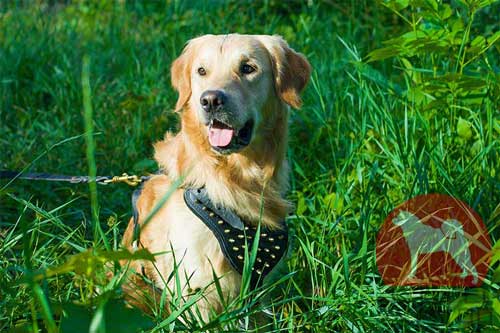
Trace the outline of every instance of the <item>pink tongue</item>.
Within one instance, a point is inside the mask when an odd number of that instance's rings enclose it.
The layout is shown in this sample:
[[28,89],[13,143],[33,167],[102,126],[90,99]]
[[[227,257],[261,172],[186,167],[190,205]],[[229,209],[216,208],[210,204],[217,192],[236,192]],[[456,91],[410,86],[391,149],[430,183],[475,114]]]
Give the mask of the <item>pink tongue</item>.
[[210,128],[209,133],[209,141],[212,146],[223,147],[227,146],[230,143],[234,133],[234,129],[218,128]]

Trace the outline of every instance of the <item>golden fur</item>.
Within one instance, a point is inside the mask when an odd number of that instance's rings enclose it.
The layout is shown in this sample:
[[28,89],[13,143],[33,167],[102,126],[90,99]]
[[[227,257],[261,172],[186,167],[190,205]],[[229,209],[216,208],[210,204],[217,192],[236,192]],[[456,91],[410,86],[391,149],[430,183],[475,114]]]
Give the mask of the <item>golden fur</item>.
[[[167,133],[164,140],[155,144],[155,157],[162,169],[164,174],[155,176],[145,184],[137,205],[141,224],[154,206],[168,191],[174,181],[180,177],[184,177],[181,187],[174,192],[166,203],[146,225],[141,227],[139,247],[147,248],[151,253],[163,253],[156,257],[155,263],[137,261],[128,263],[135,272],[143,270],[159,289],[167,287],[174,291],[174,279],[166,282],[174,267],[173,249],[178,266],[183,295],[188,296],[193,290],[207,286],[213,281],[212,269],[221,278],[220,285],[226,297],[233,298],[239,293],[241,277],[225,260],[214,234],[184,205],[182,187],[205,187],[212,201],[232,209],[242,218],[252,224],[258,223],[263,202],[262,223],[267,226],[277,228],[291,207],[283,197],[288,185],[286,154],[288,119],[288,105],[297,108],[301,105],[299,94],[308,82],[311,68],[304,56],[292,50],[280,36],[232,35],[206,35],[190,41],[179,58],[174,61],[171,71],[172,85],[180,94],[175,108],[181,115],[181,131],[175,135]],[[227,155],[216,153],[208,143],[206,126],[200,119],[199,94],[208,89],[224,89],[231,99],[235,124],[241,123],[249,117],[254,117],[256,122],[250,144],[241,150]],[[203,302],[198,303],[202,309],[220,311],[222,305],[214,288],[208,288]],[[125,290],[137,305],[140,294],[144,292],[137,277],[132,276]],[[247,79],[237,73],[240,61],[251,61],[259,70]],[[123,246],[132,250],[134,221],[130,221],[123,239]],[[203,77],[198,76],[195,67],[202,63],[207,69],[207,75]]]

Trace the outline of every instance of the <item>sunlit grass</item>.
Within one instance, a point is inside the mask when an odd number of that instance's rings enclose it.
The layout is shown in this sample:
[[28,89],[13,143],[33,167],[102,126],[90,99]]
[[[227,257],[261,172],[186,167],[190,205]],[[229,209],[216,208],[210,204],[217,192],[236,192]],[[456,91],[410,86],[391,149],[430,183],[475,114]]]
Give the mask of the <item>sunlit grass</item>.
[[[118,250],[121,236],[131,214],[130,201],[131,189],[124,185],[98,186],[99,197],[88,186],[16,181],[0,189],[0,331],[18,326],[20,332],[54,331],[63,319],[63,332],[91,326],[97,331],[115,332],[143,328],[155,331],[268,331],[425,332],[462,331],[461,321],[448,323],[451,304],[464,290],[447,288],[420,289],[383,286],[375,264],[375,237],[381,223],[397,204],[420,193],[439,192],[456,196],[480,212],[495,241],[499,216],[493,213],[500,201],[499,108],[489,100],[479,109],[428,110],[406,99],[404,93],[413,86],[398,60],[366,64],[366,54],[406,29],[388,10],[371,1],[331,4],[267,1],[260,3],[165,2],[131,2],[124,5],[111,1],[95,1],[93,5],[23,6],[0,6],[0,168],[69,174],[102,174],[140,174],[157,171],[152,157],[152,143],[162,138],[165,131],[177,129],[178,121],[172,110],[177,98],[169,83],[169,66],[187,40],[202,34],[228,32],[282,34],[295,49],[305,53],[315,69],[304,97],[304,108],[291,112],[289,156],[291,171],[291,198],[296,209],[288,219],[294,247],[276,280],[256,291],[243,291],[240,298],[226,304],[226,310],[205,322],[190,299],[180,299],[177,290],[163,290],[158,302],[151,298],[152,318],[123,307],[120,288],[122,271],[116,270],[113,281],[106,280],[104,265],[88,268],[39,280],[32,278],[38,273],[65,264],[70,256],[90,250],[88,260],[114,262],[99,251]],[[456,131],[459,118],[469,119],[474,127],[474,140],[464,141]],[[498,51],[487,62],[498,80]],[[494,5],[484,16],[485,25],[500,12]],[[172,298],[169,314],[162,306]],[[490,283],[485,287],[498,290],[497,284]]]

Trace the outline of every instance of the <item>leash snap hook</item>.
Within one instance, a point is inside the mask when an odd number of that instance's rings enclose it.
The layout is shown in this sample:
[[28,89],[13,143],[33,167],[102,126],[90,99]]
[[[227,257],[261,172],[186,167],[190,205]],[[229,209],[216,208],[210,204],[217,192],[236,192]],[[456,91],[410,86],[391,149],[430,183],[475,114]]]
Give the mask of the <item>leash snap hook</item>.
[[115,176],[110,179],[104,181],[104,183],[108,184],[109,183],[114,183],[123,182],[131,186],[136,186],[141,183],[142,180],[136,175],[129,175],[126,173],[124,173],[120,176]]

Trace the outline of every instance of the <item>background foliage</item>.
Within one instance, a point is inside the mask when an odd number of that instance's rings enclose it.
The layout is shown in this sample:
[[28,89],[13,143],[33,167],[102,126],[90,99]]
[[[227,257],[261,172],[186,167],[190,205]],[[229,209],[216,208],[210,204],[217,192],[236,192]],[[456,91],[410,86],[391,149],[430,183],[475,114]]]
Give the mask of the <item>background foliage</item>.
[[[309,58],[315,70],[301,110],[292,112],[289,155],[292,168],[292,189],[289,195],[297,208],[288,221],[295,236],[295,249],[287,264],[292,276],[254,296],[246,294],[207,324],[188,319],[189,309],[176,300],[173,315],[156,310],[152,319],[122,305],[119,280],[106,281],[103,265],[127,255],[118,251],[120,236],[130,216],[130,188],[120,185],[99,188],[93,219],[88,186],[22,182],[0,183],[0,329],[20,332],[51,331],[133,332],[138,330],[169,331],[243,330],[251,319],[266,310],[276,314],[261,324],[260,331],[446,332],[465,331],[497,332],[500,325],[498,253],[494,252],[491,272],[482,288],[465,290],[446,288],[421,289],[384,287],[375,267],[375,234],[387,215],[397,204],[418,194],[434,192],[448,193],[470,204],[481,215],[496,243],[500,213],[500,4],[496,1],[474,0],[437,1],[425,0],[291,2],[271,1],[92,1],[0,2],[0,168],[71,174],[88,174],[89,157],[95,157],[98,174],[143,173],[156,171],[151,146],[168,130],[175,130],[179,123],[172,111],[176,97],[169,84],[169,65],[189,39],[205,33],[254,33],[279,34]],[[86,141],[83,133],[92,127],[95,135]],[[96,235],[96,218],[105,236]],[[95,141],[95,148],[87,152],[88,143]]]

